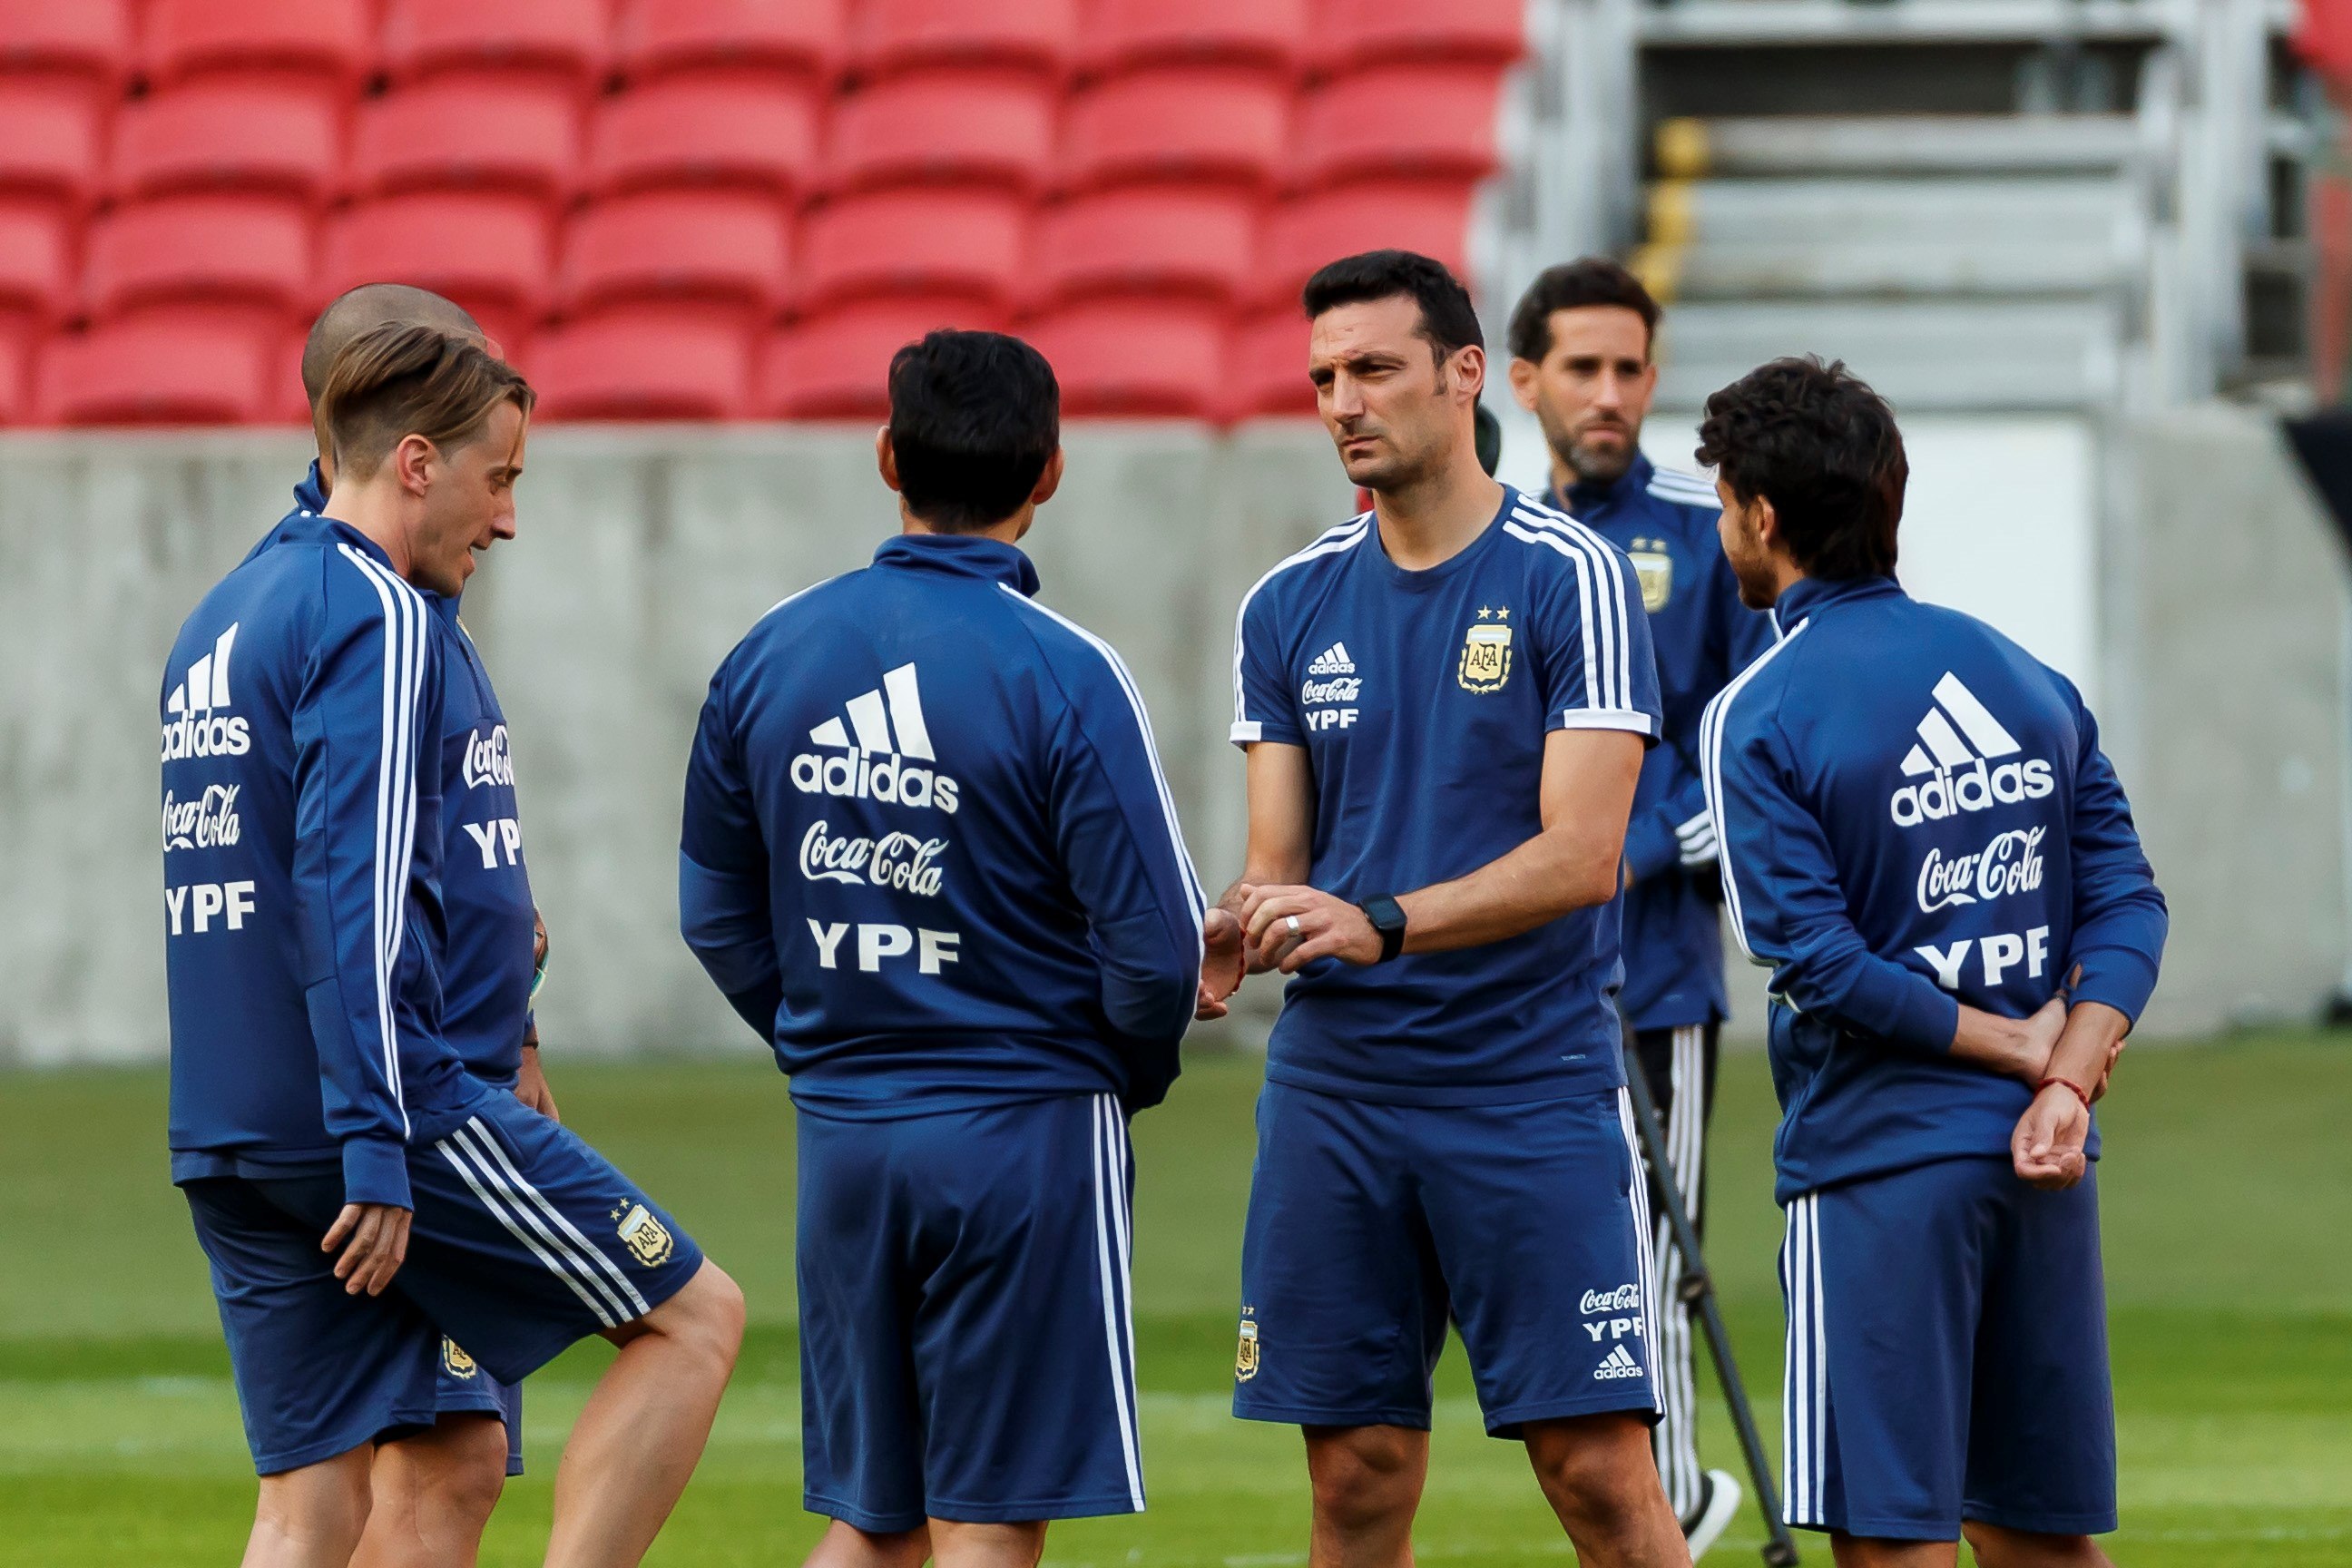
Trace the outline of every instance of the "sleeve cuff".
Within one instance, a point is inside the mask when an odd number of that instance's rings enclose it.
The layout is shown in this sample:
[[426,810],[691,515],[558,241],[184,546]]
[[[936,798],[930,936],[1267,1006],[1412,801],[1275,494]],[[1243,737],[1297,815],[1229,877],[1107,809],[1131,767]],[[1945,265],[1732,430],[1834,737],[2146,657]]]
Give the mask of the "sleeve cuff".
[[2069,973],[2078,963],[2083,968],[2083,978],[2069,991],[2073,1003],[2094,1002],[2115,1007],[2136,1026],[2153,993],[2158,976],[2156,963],[2144,953],[2118,949],[2103,949],[2073,955],[2066,968]]
[[1565,709],[1552,715],[1548,730],[1614,730],[1640,734],[1654,741],[1658,738],[1660,728],[1656,716],[1636,710],[1607,709]]
[[383,1139],[354,1137],[342,1143],[342,1160],[346,1203],[383,1205],[402,1208],[414,1208],[404,1144]]
[[1228,738],[1234,745],[1244,747],[1263,742],[1297,745],[1304,744],[1304,737],[1300,732],[1286,725],[1262,721],[1237,721],[1231,726]]

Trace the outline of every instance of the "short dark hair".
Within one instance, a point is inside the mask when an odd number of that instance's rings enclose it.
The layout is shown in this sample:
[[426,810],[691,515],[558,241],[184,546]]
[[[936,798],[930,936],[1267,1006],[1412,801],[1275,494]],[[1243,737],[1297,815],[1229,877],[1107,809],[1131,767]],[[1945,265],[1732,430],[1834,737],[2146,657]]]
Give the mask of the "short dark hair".
[[1696,455],[1698,463],[1716,468],[1739,500],[1769,500],[1795,563],[1811,576],[1834,581],[1892,574],[1897,561],[1897,534],[1907,479],[1907,459],[1893,412],[1884,399],[1840,363],[1808,356],[1775,359],[1707,397]]
[[1059,444],[1059,391],[1051,365],[1038,351],[1017,338],[988,331],[938,330],[898,350],[889,367],[889,431],[903,499],[912,514],[943,531],[971,531],[992,526],[1017,512],[1029,499]]
[[1538,276],[1515,307],[1507,329],[1507,344],[1512,357],[1539,363],[1552,350],[1551,315],[1558,310],[1598,306],[1619,307],[1633,310],[1643,321],[1646,344],[1653,342],[1661,311],[1656,300],[1637,277],[1618,263],[1602,258],[1587,257],[1549,268]]
[[1431,342],[1439,361],[1468,346],[1484,346],[1483,332],[1468,290],[1443,264],[1428,257],[1400,249],[1381,249],[1348,256],[1328,264],[1313,274],[1302,289],[1301,303],[1309,321],[1340,306],[1408,296],[1417,302],[1421,317],[1420,335]]
[[478,438],[496,407],[511,401],[527,417],[534,406],[536,393],[518,372],[469,338],[453,336],[429,326],[394,321],[375,326],[346,342],[331,363],[314,419],[321,448],[332,454],[339,477],[367,480],[408,435],[420,435],[446,452]]

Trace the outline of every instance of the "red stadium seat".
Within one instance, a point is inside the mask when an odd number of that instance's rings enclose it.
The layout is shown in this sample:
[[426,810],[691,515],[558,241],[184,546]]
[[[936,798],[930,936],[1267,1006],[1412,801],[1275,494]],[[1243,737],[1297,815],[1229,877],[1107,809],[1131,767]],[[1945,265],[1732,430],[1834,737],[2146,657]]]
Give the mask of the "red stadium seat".
[[412,189],[511,191],[552,203],[573,186],[580,160],[579,105],[575,96],[545,78],[469,75],[438,77],[400,88],[362,104],[354,125],[351,175],[359,195],[376,195]]
[[1244,295],[1254,282],[1260,203],[1253,195],[1226,186],[1124,186],[1073,199],[1044,213],[1039,221],[1035,271],[1040,290],[1047,300],[1066,300],[1098,294],[1190,294],[1226,302]]
[[1360,251],[1394,247],[1428,255],[1465,276],[1472,188],[1462,182],[1360,181],[1314,192],[1277,205],[1267,219],[1260,279],[1264,292],[1270,300],[1293,302],[1308,277],[1327,262]]
[[531,375],[549,419],[731,419],[745,416],[751,405],[751,335],[740,323],[689,307],[636,306],[579,319],[541,336],[533,347]]
[[329,296],[369,281],[401,281],[440,292],[470,310],[512,358],[520,353],[519,342],[544,309],[552,258],[547,216],[541,205],[528,198],[501,195],[427,192],[383,197],[358,205],[334,220],[327,230],[320,279]]
[[265,352],[275,341],[205,312],[184,315],[154,313],[51,338],[44,347],[36,374],[36,410],[43,419],[72,425],[167,424],[197,425],[243,422],[257,416],[264,405]]
[[1146,179],[1224,180],[1269,187],[1291,153],[1286,140],[1293,94],[1285,79],[1259,70],[1227,68],[1160,68],[1117,77],[1081,89],[1071,100],[1065,139],[1064,180],[1074,188]]
[[571,220],[565,247],[562,292],[565,309],[584,311],[629,301],[695,300],[732,307],[746,325],[764,321],[782,302],[787,275],[787,216],[781,203],[761,195],[727,191],[656,191],[606,200],[583,210]]
[[1205,302],[1122,300],[1096,300],[1072,305],[1030,323],[1023,332],[1055,367],[1065,415],[1207,417],[1222,415],[1227,397],[1228,316],[1223,308]]
[[1400,175],[1481,180],[1499,166],[1496,134],[1500,76],[1492,65],[1382,66],[1348,73],[1322,85],[1301,100],[1299,119],[1300,179],[1304,185],[1318,185],[1360,176]]
[[78,275],[74,268],[68,220],[57,208],[47,203],[0,203],[0,319],[19,337],[24,327],[69,314],[75,307]]
[[146,68],[156,82],[167,85],[206,71],[283,72],[342,83],[356,82],[373,64],[367,10],[362,0],[148,0],[145,42]]
[[1226,410],[1227,417],[1316,416],[1318,397],[1307,375],[1309,326],[1295,300],[1244,319],[1234,333],[1231,355],[1230,399]]
[[1334,71],[1385,61],[1427,63],[1446,60],[1505,65],[1518,59],[1525,51],[1523,0],[1447,0],[1440,5],[1426,0],[1316,0],[1311,66]]
[[891,77],[838,100],[831,129],[827,184],[838,191],[898,184],[987,183],[1029,191],[1042,185],[1053,172],[1056,94],[1038,78],[1011,72],[928,69]]
[[100,179],[102,111],[85,88],[67,79],[41,77],[24,79],[0,77],[0,194],[44,198],[65,206],[79,206],[96,195]]
[[1305,49],[1308,26],[1307,0],[1094,0],[1085,20],[1079,58],[1087,69],[1104,74],[1164,64],[1235,64],[1265,68],[1286,74],[1295,70]]
[[133,65],[131,7],[128,0],[0,0],[0,76],[56,75],[110,91],[117,89]]
[[283,426],[308,426],[312,422],[306,391],[300,377],[300,361],[311,320],[305,316],[293,319],[274,341],[268,341],[265,349],[264,383],[259,405],[252,417],[253,422]]
[[117,120],[112,184],[121,194],[144,197],[187,190],[230,188],[278,192],[317,203],[335,190],[341,173],[341,116],[317,93],[284,89],[268,81],[221,79],[195,81],[130,101]]
[[275,321],[311,301],[314,274],[312,230],[308,207],[297,199],[241,194],[203,194],[167,196],[122,205],[93,221],[89,233],[84,281],[89,305],[101,319],[157,303],[197,303],[242,308],[257,320]]
[[898,294],[962,296],[998,305],[1010,304],[1025,263],[1026,204],[1011,195],[941,188],[871,193],[835,200],[814,210],[804,222],[802,238],[803,307],[812,310],[863,295]]
[[746,67],[805,75],[814,83],[829,82],[841,68],[848,47],[843,0],[627,0],[621,16],[616,44],[617,63],[625,75],[637,79],[679,69]]
[[38,338],[32,331],[15,323],[0,325],[0,425],[12,426],[33,423],[30,367]]
[[888,413],[887,370],[896,351],[937,329],[1001,330],[1007,324],[1003,312],[962,298],[868,300],[846,305],[799,323],[772,339],[761,369],[757,410],[765,416],[810,419],[884,417]]
[[803,191],[814,181],[822,100],[816,89],[791,79],[741,71],[700,71],[669,76],[601,100],[593,124],[587,173],[590,188],[609,193],[652,185],[715,184],[751,186],[782,195]]
[[383,29],[385,63],[396,79],[408,79],[445,70],[478,70],[544,75],[584,90],[606,70],[610,44],[604,0],[388,0]]
[[1006,67],[1057,76],[1066,68],[1075,54],[1077,0],[865,0],[853,42],[854,62],[864,71],[877,75],[931,66]]

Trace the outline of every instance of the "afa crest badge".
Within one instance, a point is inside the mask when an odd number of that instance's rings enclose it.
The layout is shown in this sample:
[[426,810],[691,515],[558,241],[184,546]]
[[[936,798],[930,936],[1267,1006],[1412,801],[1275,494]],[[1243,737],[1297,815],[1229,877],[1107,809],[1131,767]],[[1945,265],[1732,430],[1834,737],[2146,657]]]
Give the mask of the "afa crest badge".
[[445,1336],[442,1341],[442,1362],[444,1369],[449,1376],[459,1381],[470,1381],[478,1375],[478,1367],[473,1357],[452,1340]]
[[619,1216],[616,1234],[638,1263],[646,1267],[656,1267],[669,1260],[675,1252],[675,1240],[663,1223],[642,1204],[635,1204]]
[[1636,571],[1645,609],[1653,615],[1664,608],[1670,601],[1673,592],[1674,563],[1664,541],[1649,538],[1634,538],[1628,552]]
[[1260,1346],[1257,1323],[1245,1315],[1240,1323],[1235,1368],[1236,1382],[1247,1383],[1258,1373],[1260,1366]]
[[1498,610],[1481,607],[1477,621],[1467,628],[1459,663],[1458,680],[1462,688],[1475,693],[1487,693],[1500,689],[1509,679],[1512,658],[1512,630],[1507,623],[1510,612],[1507,606]]

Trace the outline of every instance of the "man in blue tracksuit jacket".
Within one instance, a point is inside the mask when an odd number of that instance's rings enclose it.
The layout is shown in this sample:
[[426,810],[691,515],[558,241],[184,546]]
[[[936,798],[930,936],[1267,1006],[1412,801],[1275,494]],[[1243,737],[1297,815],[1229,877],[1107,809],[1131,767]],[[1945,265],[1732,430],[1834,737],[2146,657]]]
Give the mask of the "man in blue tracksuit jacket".
[[1060,479],[1057,390],[1045,360],[1019,341],[990,333],[935,332],[897,356],[879,460],[907,529],[861,569],[791,597],[761,620],[716,673],[687,778],[679,891],[685,938],[740,1016],[772,1043],[799,1111],[798,1245],[807,1509],[836,1521],[818,1554],[832,1564],[1037,1557],[1047,1521],[1142,1509],[1129,1289],[1130,1168],[1126,1119],[1168,1091],[1201,980],[1202,903],[1132,679],[1106,643],[1033,601],[1039,579],[1016,543]]
[[1783,359],[1711,396],[1697,456],[1718,468],[1723,542],[1749,605],[1771,605],[1781,640],[1711,704],[1704,725],[1709,794],[1723,844],[1726,906],[1746,952],[1774,969],[1769,1053],[1783,1115],[1775,1147],[1790,1328],[1784,1436],[1789,1522],[1832,1531],[1840,1564],[1950,1564],[1964,1533],[1986,1567],[2107,1562],[2089,1538],[2116,1527],[2115,1454],[2089,1110],[2156,982],[2168,920],[2122,792],[2075,687],[1979,621],[1908,598],[1892,576],[1906,466],[1887,406],[1839,366]]
[[520,469],[530,388],[477,344],[421,326],[389,325],[359,335],[332,362],[320,408],[341,479],[324,515],[300,510],[197,605],[167,665],[162,704],[165,913],[173,1039],[172,1163],[209,1259],[262,1492],[248,1564],[343,1563],[367,1518],[374,1444],[433,1424],[443,1333],[509,1384],[590,1331],[622,1342],[550,1548],[551,1563],[635,1562],[666,1515],[698,1452],[740,1337],[740,1295],[634,1185],[572,1135],[473,1077],[443,1032],[449,911],[442,897],[441,649],[422,588],[454,597],[480,550],[513,534],[512,485]]
[[[1511,383],[1519,403],[1536,416],[1550,451],[1554,504],[1627,553],[1638,575],[1654,649],[1664,716],[1662,742],[1645,755],[1626,835],[1622,943],[1625,979],[1616,1003],[1664,1127],[1667,1164],[1694,1227],[1705,1235],[1705,1151],[1717,1077],[1719,1025],[1727,1017],[1716,836],[1697,763],[1699,722],[1706,703],[1773,640],[1768,617],[1747,608],[1716,536],[1720,506],[1709,481],[1655,468],[1637,445],[1658,379],[1653,347],[1661,309],[1638,279],[1612,260],[1589,257],[1545,269],[1523,296],[1510,319]],[[1670,1226],[1659,1223],[1654,1245],[1661,1289],[1658,1354],[1662,1414],[1653,1436],[1658,1466],[1695,1558],[1703,1556],[1736,1516],[1743,1490],[1730,1472],[1701,1468],[1689,1305],[1673,1288],[1685,1268]]]
[[[558,1113],[539,1061],[539,1035],[530,1007],[544,949],[522,850],[507,726],[487,671],[459,618],[457,599],[426,592],[441,701],[439,757],[444,816],[439,879],[444,914],[442,1035],[471,1076],[551,1118]],[[365,1556],[373,1563],[470,1563],[507,1476],[522,1473],[521,1385],[498,1381],[453,1339],[439,1342],[435,1426],[377,1447]],[[438,295],[406,285],[369,283],[341,295],[317,318],[304,348],[303,376],[314,410],[329,367],[342,346],[366,330],[390,322],[418,322],[479,342],[483,331],[467,311]],[[294,508],[247,557],[249,562],[325,511],[333,456],[324,449],[294,490]]]

